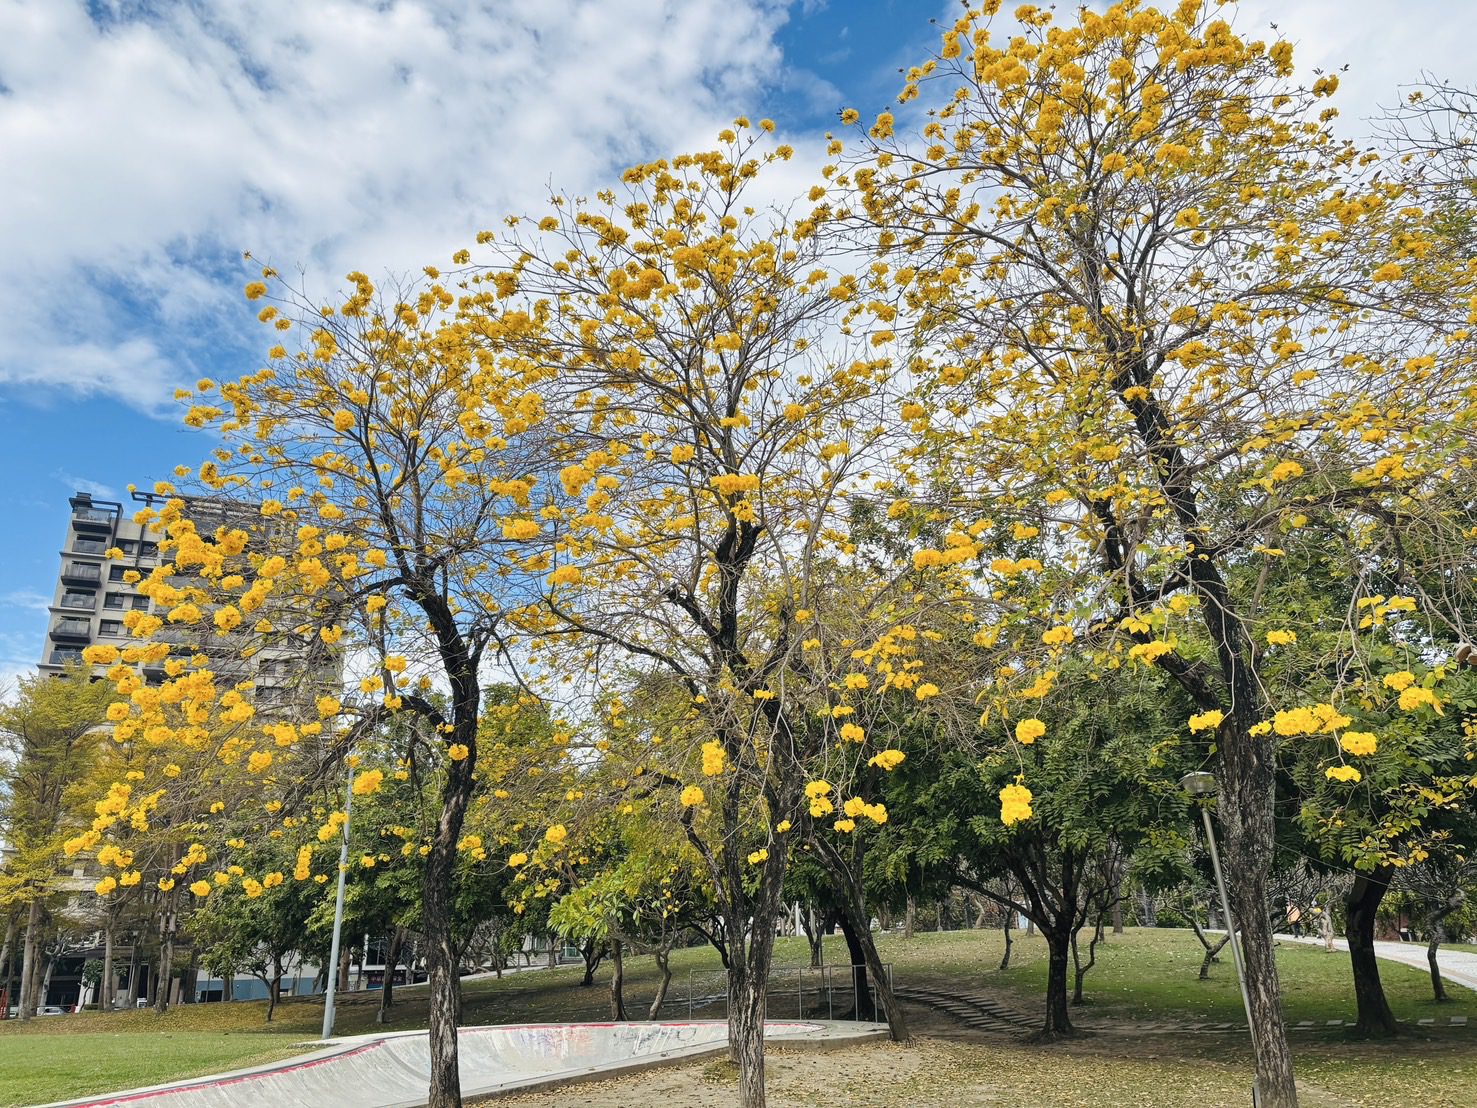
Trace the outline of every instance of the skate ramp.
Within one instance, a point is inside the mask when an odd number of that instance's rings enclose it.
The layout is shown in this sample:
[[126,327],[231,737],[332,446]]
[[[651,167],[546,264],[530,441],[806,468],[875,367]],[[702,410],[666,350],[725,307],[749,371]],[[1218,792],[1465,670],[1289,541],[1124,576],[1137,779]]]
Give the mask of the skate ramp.
[[[410,1108],[425,1104],[430,1066],[426,1031],[337,1039],[328,1048],[262,1067],[60,1103],[45,1108],[101,1108],[126,1105],[130,1108],[295,1108]],[[461,1028],[459,1060],[463,1096],[468,1098],[593,1078],[726,1050],[727,1028],[723,1020],[650,1023],[544,1024]],[[833,1042],[877,1037],[879,1029],[873,1024],[772,1021],[766,1024],[766,1040]]]

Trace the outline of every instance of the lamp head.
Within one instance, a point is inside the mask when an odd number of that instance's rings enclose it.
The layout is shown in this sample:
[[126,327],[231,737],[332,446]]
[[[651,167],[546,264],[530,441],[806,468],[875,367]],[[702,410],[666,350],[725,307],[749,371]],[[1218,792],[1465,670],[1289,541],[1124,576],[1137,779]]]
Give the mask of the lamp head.
[[1207,771],[1193,771],[1183,776],[1179,783],[1182,789],[1193,796],[1200,796],[1213,795],[1216,791],[1216,780],[1214,774]]

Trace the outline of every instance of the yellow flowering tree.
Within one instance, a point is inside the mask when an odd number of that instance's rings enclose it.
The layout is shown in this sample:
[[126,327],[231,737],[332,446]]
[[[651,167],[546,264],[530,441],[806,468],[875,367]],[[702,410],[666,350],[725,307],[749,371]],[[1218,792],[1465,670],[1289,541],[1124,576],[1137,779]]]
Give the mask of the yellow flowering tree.
[[[115,727],[144,736],[151,750],[141,789],[197,793],[198,785],[167,773],[172,751],[200,752],[231,768],[236,792],[210,806],[207,817],[254,790],[268,796],[262,817],[280,833],[297,825],[304,802],[325,780],[336,790],[345,756],[393,718],[410,718],[403,755],[439,787],[436,817],[424,845],[423,918],[430,978],[431,1104],[459,1104],[456,1045],[459,981],[451,925],[462,825],[478,787],[478,729],[484,713],[483,665],[508,645],[502,597],[517,585],[515,520],[527,506],[543,457],[529,433],[538,416],[454,313],[456,299],[431,268],[421,280],[382,293],[361,273],[350,274],[348,295],[325,307],[268,271],[245,288],[248,299],[266,302],[258,317],[284,339],[269,351],[267,367],[229,383],[202,382],[188,394],[187,424],[213,429],[222,444],[192,475],[197,488],[189,498],[165,486],[138,519],[164,532],[161,550],[168,559],[142,585],[162,613],[134,619],[129,627],[166,668],[160,684],[138,686],[122,672]],[[341,834],[344,812],[328,813],[326,842]],[[188,884],[190,896],[208,897],[212,882],[202,878]]]
[[[666,774],[690,844],[702,859],[728,933],[731,1041],[744,1105],[763,1105],[763,998],[793,825],[803,805],[811,763],[828,743],[866,740],[861,730],[831,711],[851,690],[828,685],[855,645],[816,626],[815,611],[847,604],[885,621],[876,599],[893,585],[885,575],[876,586],[833,569],[851,560],[846,495],[870,487],[887,467],[897,436],[896,413],[887,406],[888,337],[839,334],[835,311],[855,286],[808,233],[752,199],[765,168],[790,156],[740,119],[715,149],[631,168],[621,186],[586,203],[556,196],[550,214],[491,237],[500,266],[470,272],[468,323],[519,360],[563,438],[557,449],[560,482],[526,526],[544,544],[523,565],[544,576],[541,597],[517,615],[537,665],[572,678],[566,692],[600,707],[633,777],[654,766]],[[634,684],[648,697],[636,736]],[[823,709],[824,723],[801,727],[802,717]]]
[[[904,102],[939,90],[917,135],[900,136],[891,112],[859,127],[855,156],[830,171],[831,187],[817,216],[870,235],[909,323],[922,424],[916,455],[931,460],[932,494],[993,548],[978,583],[1002,610],[979,634],[1016,655],[981,691],[1016,718],[1048,696],[1069,652],[1101,666],[1158,665],[1195,703],[1189,735],[1214,746],[1234,908],[1244,930],[1260,1096],[1267,1106],[1296,1103],[1265,902],[1273,835],[1273,766],[1282,739],[1339,725],[1337,681],[1320,709],[1298,687],[1272,688],[1262,674],[1268,632],[1293,629],[1277,606],[1290,546],[1319,547],[1357,579],[1397,560],[1411,533],[1458,537],[1451,487],[1469,467],[1473,399],[1466,328],[1444,325],[1467,310],[1471,274],[1443,251],[1396,181],[1372,175],[1373,157],[1337,141],[1329,130],[1336,77],[1296,84],[1290,43],[1247,41],[1197,0],[1164,13],[1131,0],[1058,27],[1045,9],[1018,9],[1019,35],[996,41],[992,0],[946,29],[937,56],[908,73]],[[1357,613],[1338,616],[1345,651],[1364,649]],[[1454,306],[1428,325],[1412,306],[1433,297]],[[1308,711],[1275,730],[1278,710]],[[1454,608],[1449,595],[1428,598],[1446,614]]]
[[5,755],[0,783],[0,835],[9,847],[0,870],[0,912],[13,925],[7,929],[7,946],[18,932],[21,946],[20,985],[16,1001],[21,1020],[35,1016],[42,977],[42,934],[52,908],[51,901],[63,883],[63,841],[85,818],[86,789],[99,756],[99,735],[109,697],[105,686],[92,685],[82,667],[74,667],[55,679],[43,675],[20,680],[12,701],[0,705],[0,751]]

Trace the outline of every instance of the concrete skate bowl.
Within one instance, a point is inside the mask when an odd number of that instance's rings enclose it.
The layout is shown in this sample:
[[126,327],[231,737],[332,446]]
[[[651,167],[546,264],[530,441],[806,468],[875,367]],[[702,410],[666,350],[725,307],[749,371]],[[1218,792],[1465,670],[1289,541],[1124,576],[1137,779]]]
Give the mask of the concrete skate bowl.
[[[262,1067],[60,1103],[45,1108],[235,1108],[249,1104],[253,1108],[411,1108],[425,1104],[429,1074],[429,1051],[426,1031],[340,1039],[325,1049]],[[723,1020],[650,1023],[537,1024],[462,1028],[459,1037],[461,1086],[465,1099],[557,1085],[716,1054],[726,1050],[727,1028]],[[772,1021],[766,1024],[766,1041],[820,1046],[883,1036],[886,1030],[874,1024]]]

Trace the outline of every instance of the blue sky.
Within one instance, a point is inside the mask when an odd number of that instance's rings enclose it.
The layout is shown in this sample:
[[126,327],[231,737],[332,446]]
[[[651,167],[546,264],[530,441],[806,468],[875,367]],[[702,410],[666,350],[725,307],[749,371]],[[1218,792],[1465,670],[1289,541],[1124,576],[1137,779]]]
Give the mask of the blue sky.
[[[208,444],[182,428],[169,397],[177,384],[253,371],[267,343],[239,291],[253,272],[242,251],[324,289],[350,270],[409,271],[440,263],[507,212],[537,208],[548,182],[574,192],[598,187],[631,162],[704,146],[733,115],[771,116],[796,149],[797,192],[841,106],[872,114],[890,104],[902,67],[924,60],[937,36],[929,17],[952,20],[959,5],[938,0],[246,0],[0,0],[0,304],[0,452],[6,525],[0,535],[0,683],[39,660],[71,491],[124,495],[202,457]],[[1233,18],[1239,31],[1270,37],[1270,21],[1299,46],[1300,67],[1351,65],[1339,103],[1353,125],[1424,70],[1461,81],[1466,45],[1477,38],[1477,5],[1421,0],[1401,4],[1398,22],[1382,0],[1245,0]]]

